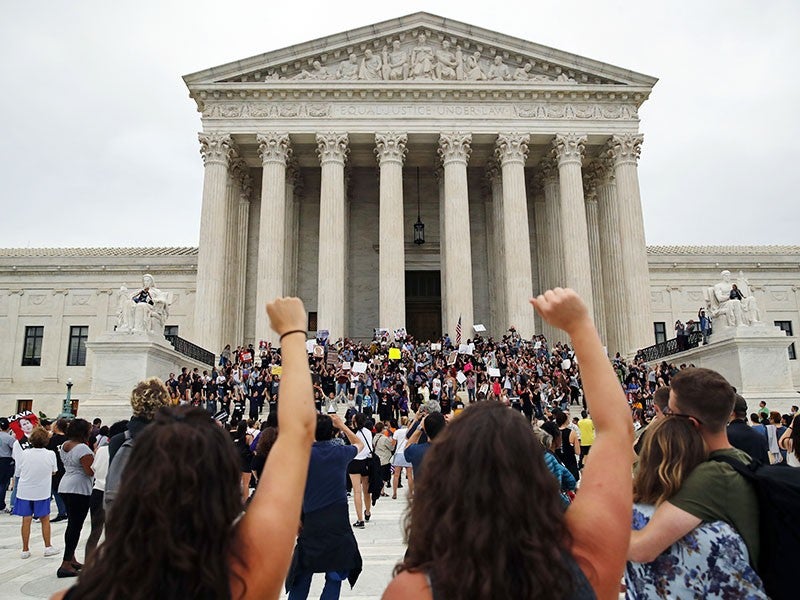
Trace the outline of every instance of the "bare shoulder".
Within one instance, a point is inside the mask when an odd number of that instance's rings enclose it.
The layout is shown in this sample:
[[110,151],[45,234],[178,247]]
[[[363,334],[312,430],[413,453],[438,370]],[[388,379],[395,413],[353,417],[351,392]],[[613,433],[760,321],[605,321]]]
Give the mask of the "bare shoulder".
[[66,594],[66,590],[62,590],[62,591],[57,592],[50,597],[50,600],[63,600]]
[[404,571],[393,578],[382,596],[382,600],[406,600],[409,598],[413,598],[417,600],[432,600],[433,597],[426,577],[420,573],[413,573]]

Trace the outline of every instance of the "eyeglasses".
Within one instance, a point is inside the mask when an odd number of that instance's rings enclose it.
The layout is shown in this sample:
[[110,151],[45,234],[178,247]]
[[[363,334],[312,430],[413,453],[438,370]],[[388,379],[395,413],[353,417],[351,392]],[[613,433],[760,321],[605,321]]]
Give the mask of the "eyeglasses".
[[668,406],[662,411],[665,416],[670,416],[694,420],[697,424],[702,425],[703,423],[700,419],[692,415],[684,414],[675,412]]

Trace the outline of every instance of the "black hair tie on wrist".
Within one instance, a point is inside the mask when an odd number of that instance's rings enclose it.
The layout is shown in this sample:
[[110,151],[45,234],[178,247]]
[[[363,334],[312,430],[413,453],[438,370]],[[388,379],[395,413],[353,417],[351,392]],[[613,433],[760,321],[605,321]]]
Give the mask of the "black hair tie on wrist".
[[279,341],[282,342],[283,338],[289,335],[297,333],[302,333],[305,337],[306,333],[304,330],[292,330],[285,333],[280,336]]

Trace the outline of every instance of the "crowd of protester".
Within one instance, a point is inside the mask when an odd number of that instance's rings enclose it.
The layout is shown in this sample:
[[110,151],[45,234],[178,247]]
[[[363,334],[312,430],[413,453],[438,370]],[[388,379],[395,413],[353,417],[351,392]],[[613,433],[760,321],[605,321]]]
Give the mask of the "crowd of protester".
[[[355,585],[363,565],[353,530],[365,528],[381,496],[396,500],[405,475],[409,505],[405,525],[408,547],[384,598],[617,597],[623,572],[627,597],[765,597],[756,492],[725,460],[792,466],[800,465],[800,436],[794,432],[797,408],[785,416],[769,410],[764,402],[750,415],[745,400],[713,370],[606,357],[583,304],[570,290],[557,290],[532,301],[544,319],[567,333],[570,341],[551,343],[540,335],[526,341],[512,328],[503,337],[424,341],[379,331],[371,342],[306,338],[301,302],[283,299],[269,305],[271,324],[281,338],[280,348],[226,347],[213,368],[188,370],[139,383],[131,395],[132,418],[109,427],[79,419],[40,424],[23,414],[12,436],[8,421],[0,419],[0,475],[14,480],[13,513],[22,517],[22,558],[30,557],[31,520],[40,520],[46,556],[63,555],[57,577],[78,577],[77,584],[56,598],[277,597],[284,584],[291,600],[307,598],[313,573],[325,573],[324,598],[338,598],[342,581]],[[58,510],[54,521],[67,520],[63,552],[52,544],[50,522],[51,494]],[[75,554],[87,514],[92,527],[81,564]],[[773,577],[766,584],[774,598],[780,596]],[[0,479],[3,508],[8,480]]]

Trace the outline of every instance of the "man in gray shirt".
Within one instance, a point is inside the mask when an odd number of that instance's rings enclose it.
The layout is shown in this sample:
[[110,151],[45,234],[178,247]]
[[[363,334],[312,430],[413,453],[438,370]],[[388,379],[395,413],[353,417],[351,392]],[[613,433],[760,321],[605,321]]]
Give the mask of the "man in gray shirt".
[[0,511],[7,511],[5,497],[9,484],[14,472],[14,464],[12,456],[13,446],[16,439],[14,435],[10,432],[10,425],[7,418],[0,418]]

